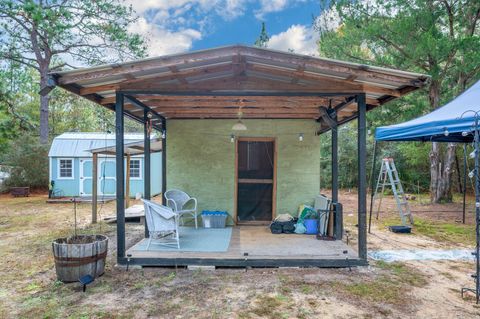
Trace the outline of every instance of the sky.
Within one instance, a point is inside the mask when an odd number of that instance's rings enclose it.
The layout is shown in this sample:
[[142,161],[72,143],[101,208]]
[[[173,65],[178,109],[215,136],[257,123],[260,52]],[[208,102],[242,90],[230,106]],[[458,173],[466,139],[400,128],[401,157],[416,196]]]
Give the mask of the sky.
[[156,56],[184,52],[234,44],[240,44],[253,45],[260,33],[262,21],[266,23],[267,32],[270,37],[268,44],[269,48],[302,54],[317,55],[317,34],[312,27],[313,17],[319,15],[320,8],[318,0],[261,0],[257,1],[249,0],[126,0],[131,5],[139,16],[137,23],[131,26],[130,31],[139,33],[148,39],[148,56]]

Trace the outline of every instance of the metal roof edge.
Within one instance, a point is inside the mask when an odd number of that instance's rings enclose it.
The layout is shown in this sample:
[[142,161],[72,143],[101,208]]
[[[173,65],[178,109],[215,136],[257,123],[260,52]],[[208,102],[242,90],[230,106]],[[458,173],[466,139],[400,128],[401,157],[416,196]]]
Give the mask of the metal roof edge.
[[117,63],[113,63],[96,66],[49,73],[52,76],[76,75],[88,72],[93,72],[111,69],[122,66],[124,67],[130,65],[170,58],[176,58],[193,54],[198,54],[206,52],[211,52],[216,50],[235,49],[251,49],[261,51],[272,52],[302,59],[309,59],[328,62],[346,66],[354,67],[362,70],[401,75],[406,76],[410,76],[416,78],[423,78],[428,79],[432,77],[430,75],[391,68],[377,66],[373,65],[357,63],[348,61],[308,55],[283,51],[277,49],[263,48],[242,44],[233,44],[200,50],[190,51],[146,58]]

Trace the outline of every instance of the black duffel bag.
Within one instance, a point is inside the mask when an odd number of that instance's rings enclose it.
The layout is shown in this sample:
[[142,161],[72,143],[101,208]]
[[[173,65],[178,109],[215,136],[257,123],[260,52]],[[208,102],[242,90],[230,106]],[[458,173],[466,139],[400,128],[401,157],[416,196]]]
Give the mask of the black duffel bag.
[[276,234],[287,233],[287,234],[294,233],[296,221],[296,219],[293,219],[289,221],[273,221],[270,226],[270,231],[271,229],[272,234]]

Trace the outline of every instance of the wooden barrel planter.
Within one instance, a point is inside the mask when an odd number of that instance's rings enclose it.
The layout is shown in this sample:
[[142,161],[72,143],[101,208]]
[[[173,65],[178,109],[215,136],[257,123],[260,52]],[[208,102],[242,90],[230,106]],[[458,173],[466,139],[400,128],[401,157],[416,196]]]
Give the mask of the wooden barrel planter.
[[52,244],[57,277],[61,282],[71,282],[78,281],[81,276],[90,275],[95,278],[102,275],[104,272],[106,259],[108,248],[108,237],[101,235],[80,235],[74,237],[62,238],[56,239]]

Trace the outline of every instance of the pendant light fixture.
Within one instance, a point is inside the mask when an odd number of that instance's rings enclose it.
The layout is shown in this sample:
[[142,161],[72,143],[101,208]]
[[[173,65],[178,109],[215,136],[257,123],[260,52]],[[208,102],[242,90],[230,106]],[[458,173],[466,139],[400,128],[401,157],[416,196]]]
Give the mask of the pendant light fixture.
[[242,119],[240,119],[232,126],[232,130],[237,131],[246,131],[247,129],[246,125],[240,120]]
[[246,131],[247,129],[246,125],[243,123],[241,119],[243,114],[242,109],[244,102],[243,100],[240,100],[238,114],[237,112],[238,117],[238,121],[232,126],[232,130],[235,131]]

